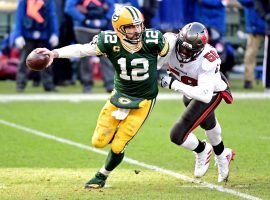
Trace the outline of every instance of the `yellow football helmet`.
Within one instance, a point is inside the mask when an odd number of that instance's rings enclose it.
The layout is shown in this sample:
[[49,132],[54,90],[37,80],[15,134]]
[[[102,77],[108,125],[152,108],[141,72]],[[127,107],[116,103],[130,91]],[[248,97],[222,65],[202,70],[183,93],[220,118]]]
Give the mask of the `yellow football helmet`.
[[[137,8],[130,6],[120,6],[122,7],[116,9],[113,14],[112,17],[112,25],[116,33],[119,38],[128,42],[132,44],[136,44],[141,41],[141,38],[144,27],[144,23],[143,25],[144,19],[142,14]],[[136,34],[136,39],[129,39],[127,38],[127,34],[125,30],[125,26],[129,26],[131,25],[140,25],[141,27],[141,32]]]

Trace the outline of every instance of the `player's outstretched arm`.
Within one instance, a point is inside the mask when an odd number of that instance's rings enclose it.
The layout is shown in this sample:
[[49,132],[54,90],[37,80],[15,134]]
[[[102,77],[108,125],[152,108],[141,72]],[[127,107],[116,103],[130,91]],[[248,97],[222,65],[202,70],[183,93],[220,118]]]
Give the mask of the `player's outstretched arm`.
[[198,86],[193,86],[187,85],[177,80],[170,76],[165,76],[161,78],[161,87],[171,89],[181,93],[189,97],[205,103],[209,103],[211,101],[213,93],[214,87],[214,85],[210,82],[206,83],[208,84],[203,83]]
[[96,44],[90,43],[86,43],[88,44],[77,44],[71,45],[57,49],[55,49],[52,51],[58,54],[58,58],[72,58],[77,57],[79,58],[89,56],[93,56],[97,55],[97,51]]
[[96,49],[98,49],[97,47],[98,35],[95,35],[90,43],[82,44],[76,44],[63,47],[58,49],[55,49],[52,51],[58,54],[58,58],[67,58],[82,57],[100,55],[101,53]]
[[96,44],[92,43],[82,44],[78,44],[66,46],[58,49],[55,49],[51,51],[46,48],[38,48],[34,50],[37,53],[47,55],[49,56],[50,60],[49,65],[48,63],[47,67],[50,66],[55,58],[69,58],[80,57],[93,56],[98,55],[97,51]]
[[101,52],[98,51],[97,45],[97,41],[98,35],[96,35],[96,37],[95,35],[90,43],[82,44],[78,44],[70,45],[57,49],[55,49],[51,51],[45,48],[38,48],[35,50],[37,54],[38,53],[45,54],[45,55],[49,55],[51,60],[50,65],[54,58],[70,58],[83,57],[90,56],[101,55]]

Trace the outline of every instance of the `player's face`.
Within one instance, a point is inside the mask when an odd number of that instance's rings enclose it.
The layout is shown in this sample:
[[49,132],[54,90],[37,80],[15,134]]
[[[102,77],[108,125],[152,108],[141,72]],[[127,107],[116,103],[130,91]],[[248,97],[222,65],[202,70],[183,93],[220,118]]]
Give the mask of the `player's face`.
[[184,59],[187,59],[192,57],[194,53],[193,51],[181,45],[180,44],[179,51],[178,52],[180,56]]
[[141,25],[127,25],[126,27],[125,25],[125,30],[127,39],[134,40],[136,40],[140,38],[142,32],[142,28]]

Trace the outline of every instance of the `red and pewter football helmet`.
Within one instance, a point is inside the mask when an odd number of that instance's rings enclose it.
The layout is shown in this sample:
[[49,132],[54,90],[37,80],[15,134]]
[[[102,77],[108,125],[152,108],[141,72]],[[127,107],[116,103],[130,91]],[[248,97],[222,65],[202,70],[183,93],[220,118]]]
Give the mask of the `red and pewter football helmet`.
[[193,22],[186,25],[180,30],[178,34],[178,38],[176,44],[176,55],[179,62],[187,62],[191,61],[202,52],[206,43],[208,43],[208,37],[209,39],[208,33],[206,27],[202,24],[197,22]]

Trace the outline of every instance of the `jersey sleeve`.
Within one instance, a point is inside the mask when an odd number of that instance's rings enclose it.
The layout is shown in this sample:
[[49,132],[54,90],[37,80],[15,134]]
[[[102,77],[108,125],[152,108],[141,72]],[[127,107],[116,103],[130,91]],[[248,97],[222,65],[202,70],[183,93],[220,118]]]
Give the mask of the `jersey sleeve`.
[[206,48],[203,53],[201,68],[201,72],[203,73],[207,73],[214,74],[218,72],[220,68],[221,62],[221,60],[215,48],[214,48],[209,45],[210,46],[206,46]]
[[172,51],[174,48],[176,43],[177,37],[177,35],[173,33],[169,32],[166,33],[162,36],[168,41],[169,45],[169,51]]
[[169,44],[168,40],[164,37],[160,31],[156,31],[158,32],[158,42],[157,47],[159,56],[163,57],[166,56],[169,50]]
[[58,57],[61,58],[67,58],[82,57],[99,55],[103,55],[98,51],[96,40],[97,38],[96,35],[90,43],[83,44],[79,44],[69,45],[58,49],[54,49],[54,51],[58,53]]
[[110,30],[106,30],[108,31],[103,31],[98,34],[97,39],[97,49],[98,55],[103,55],[107,57],[109,57],[112,53],[112,49],[116,44],[117,46],[118,38],[115,32]]
[[106,54],[107,51],[106,48],[104,41],[105,36],[105,32],[103,31],[101,32],[97,35],[97,51],[98,55],[101,55]]
[[163,65],[167,64],[169,60],[169,58],[171,54],[175,48],[176,38],[177,40],[176,34],[172,33],[165,33],[163,36],[168,43],[168,51],[166,55],[162,57],[160,55],[158,58],[158,63],[157,68],[160,69],[161,69]]

